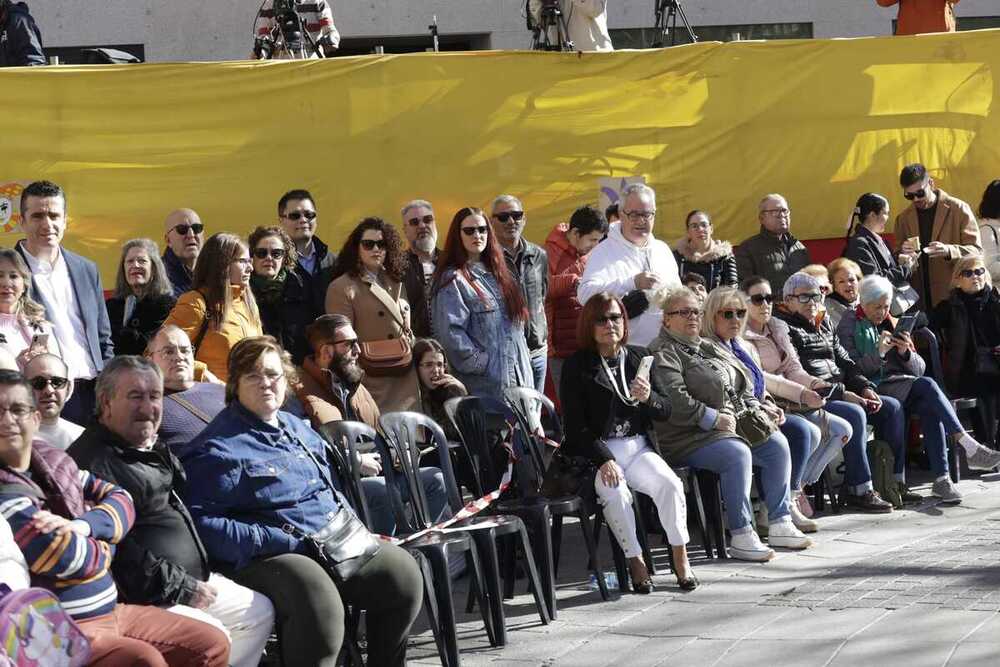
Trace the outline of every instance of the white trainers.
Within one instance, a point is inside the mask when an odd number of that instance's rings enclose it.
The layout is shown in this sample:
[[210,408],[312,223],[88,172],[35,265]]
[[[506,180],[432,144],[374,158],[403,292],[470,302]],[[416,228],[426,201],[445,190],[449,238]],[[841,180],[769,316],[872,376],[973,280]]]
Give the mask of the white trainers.
[[789,510],[792,523],[798,529],[804,533],[813,533],[818,531],[818,523],[801,512],[799,496],[804,495],[801,490],[792,491],[792,497],[789,506]]
[[763,562],[771,560],[775,555],[774,551],[763,544],[760,540],[756,532],[751,529],[744,533],[732,535],[730,547],[730,556],[736,559],[757,562]]
[[950,477],[934,482],[932,486],[932,495],[942,499],[943,504],[956,504],[962,501],[963,495],[956,485],[952,482]]
[[768,542],[771,547],[782,547],[792,549],[804,549],[809,548],[813,544],[812,540],[805,535],[795,526],[790,518],[786,517],[769,525],[769,531]]
[[977,443],[975,448],[972,454],[967,454],[966,461],[970,470],[981,470],[990,471],[995,469],[1000,463],[1000,451],[992,450],[981,444]]

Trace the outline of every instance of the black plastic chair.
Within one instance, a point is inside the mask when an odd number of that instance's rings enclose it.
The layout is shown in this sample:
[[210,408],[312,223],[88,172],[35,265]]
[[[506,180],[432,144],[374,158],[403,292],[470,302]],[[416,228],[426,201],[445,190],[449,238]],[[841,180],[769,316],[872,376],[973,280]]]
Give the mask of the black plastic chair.
[[[517,516],[492,513],[485,516],[476,516],[454,524],[458,528],[469,528],[484,567],[484,575],[489,603],[498,647],[507,644],[506,625],[501,587],[497,539],[501,537],[520,538],[520,544],[526,556],[530,588],[534,594],[536,606],[541,622],[547,626],[549,619],[531,545],[523,521]],[[387,442],[396,444],[397,451],[410,451],[410,460],[419,456],[421,444],[432,444],[437,451],[441,469],[445,482],[451,509],[456,513],[463,509],[464,504],[452,465],[447,438],[438,423],[426,415],[412,412],[397,412],[382,415],[379,422]]]
[[[572,514],[578,516],[590,559],[590,568],[596,579],[603,599],[611,599],[597,557],[588,508],[580,497],[546,498],[539,494],[538,489],[544,471],[533,439],[529,437],[514,410],[499,400],[486,397],[465,397],[454,403],[454,420],[477,477],[476,482],[479,486],[474,492],[481,495],[498,487],[506,467],[506,453],[498,442],[500,433],[508,430],[515,452],[512,483],[505,498],[496,504],[495,512],[520,516],[528,529],[543,587],[543,594],[551,619],[557,618],[555,587],[556,575],[554,546],[559,540],[562,516]],[[505,595],[512,594],[514,559],[507,559],[508,575],[505,579]]]

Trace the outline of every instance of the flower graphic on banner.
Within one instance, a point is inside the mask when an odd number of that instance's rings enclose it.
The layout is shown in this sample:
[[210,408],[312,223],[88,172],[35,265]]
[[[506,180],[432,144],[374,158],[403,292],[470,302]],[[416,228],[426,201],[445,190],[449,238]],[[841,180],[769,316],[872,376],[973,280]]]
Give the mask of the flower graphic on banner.
[[622,178],[606,177],[602,177],[598,179],[599,194],[598,199],[599,208],[603,210],[612,204],[619,202],[622,190],[628,185],[635,183],[645,183],[645,178],[642,176],[620,177]]
[[17,233],[21,231],[21,223],[22,219],[20,214],[19,207],[20,195],[26,185],[20,182],[7,182],[0,185],[0,225],[3,233]]

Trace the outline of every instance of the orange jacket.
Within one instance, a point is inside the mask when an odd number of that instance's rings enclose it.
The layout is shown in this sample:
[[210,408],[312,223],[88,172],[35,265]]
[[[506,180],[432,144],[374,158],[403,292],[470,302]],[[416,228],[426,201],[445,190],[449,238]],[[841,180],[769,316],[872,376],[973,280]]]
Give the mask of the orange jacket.
[[953,5],[957,4],[960,0],[876,0],[880,6],[889,7],[896,4],[900,5],[897,20],[896,35],[911,35],[923,33],[946,32],[953,32],[957,29]]

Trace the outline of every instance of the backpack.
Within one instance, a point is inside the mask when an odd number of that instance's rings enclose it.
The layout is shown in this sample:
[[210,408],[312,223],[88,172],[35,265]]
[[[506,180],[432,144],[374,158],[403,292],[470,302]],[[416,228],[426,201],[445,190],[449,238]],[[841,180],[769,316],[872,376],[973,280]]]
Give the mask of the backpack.
[[894,455],[890,445],[885,441],[876,439],[868,443],[867,453],[871,471],[874,489],[883,499],[892,504],[894,509],[903,509],[903,502],[898,483],[894,476]]
[[57,598],[48,591],[41,588],[30,588],[12,592],[7,584],[0,584],[0,667],[81,667],[88,662],[90,651],[89,643],[82,631],[60,604]]

